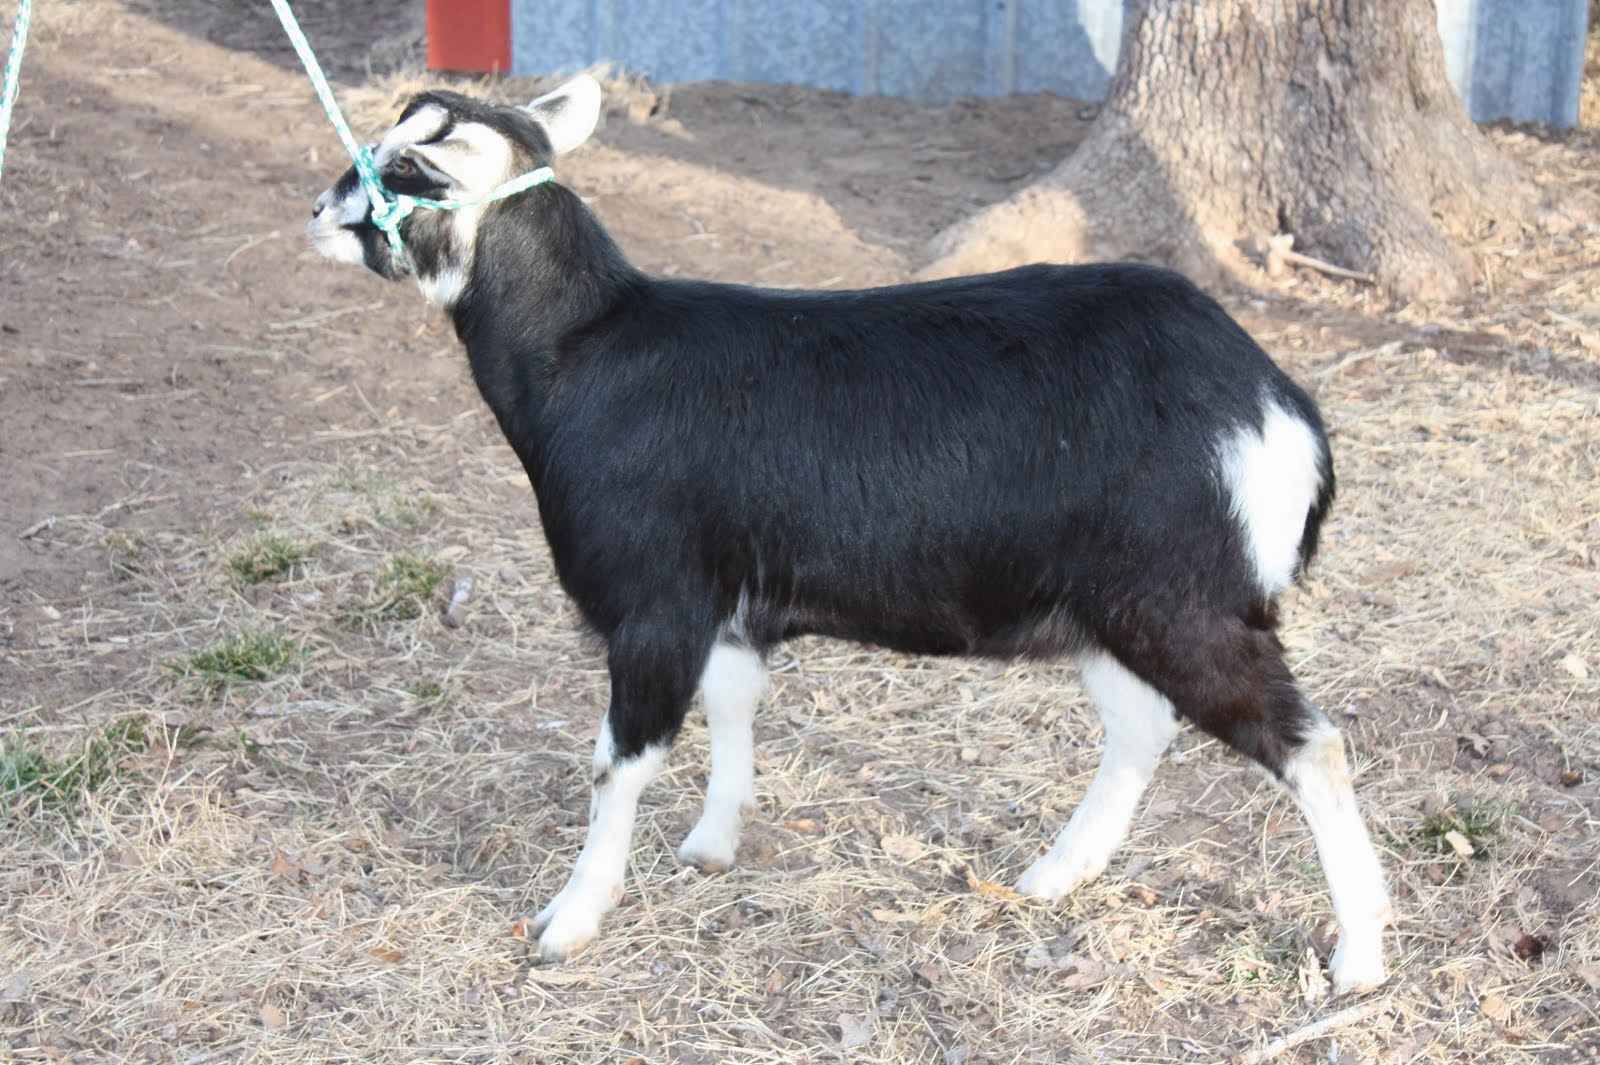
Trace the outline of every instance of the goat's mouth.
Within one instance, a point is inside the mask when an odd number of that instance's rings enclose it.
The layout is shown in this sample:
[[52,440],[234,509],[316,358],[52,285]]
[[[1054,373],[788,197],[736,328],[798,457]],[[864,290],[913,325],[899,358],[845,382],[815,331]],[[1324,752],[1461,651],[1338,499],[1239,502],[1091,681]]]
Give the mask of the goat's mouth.
[[355,224],[342,223],[334,210],[319,210],[307,226],[307,234],[318,253],[331,261],[366,267],[389,281],[408,277],[411,271],[406,263],[395,255],[384,234],[367,219]]

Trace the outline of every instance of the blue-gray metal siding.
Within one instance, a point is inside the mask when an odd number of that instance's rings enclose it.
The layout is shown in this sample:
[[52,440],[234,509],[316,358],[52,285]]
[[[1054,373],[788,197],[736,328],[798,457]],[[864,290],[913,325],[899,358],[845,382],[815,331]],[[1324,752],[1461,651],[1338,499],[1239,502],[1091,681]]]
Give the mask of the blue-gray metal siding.
[[[606,61],[664,82],[716,79],[762,82],[798,82],[862,95],[879,94],[926,101],[1045,90],[1088,101],[1104,98],[1118,51],[1123,20],[1122,0],[619,0],[512,0],[512,65],[516,73],[570,72]],[[1540,120],[1568,126],[1576,124],[1587,15],[1587,0],[1437,0],[1438,19],[1451,79],[1476,120]]]

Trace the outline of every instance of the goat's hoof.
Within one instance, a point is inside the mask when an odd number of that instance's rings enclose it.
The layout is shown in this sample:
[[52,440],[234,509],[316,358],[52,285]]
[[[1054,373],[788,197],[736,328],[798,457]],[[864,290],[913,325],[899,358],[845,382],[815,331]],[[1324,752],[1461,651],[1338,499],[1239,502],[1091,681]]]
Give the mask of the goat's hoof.
[[620,903],[622,892],[620,885],[608,890],[601,889],[596,891],[574,890],[569,884],[543,909],[526,923],[527,934],[537,936],[539,956],[544,963],[559,963],[567,960],[587,946],[597,938],[603,917]]
[[1334,994],[1340,997],[1362,994],[1377,989],[1389,979],[1383,960],[1381,939],[1354,947],[1348,936],[1342,936],[1329,965],[1330,976]]
[[1016,887],[1016,893],[1053,904],[1099,875],[1101,870],[1089,870],[1070,861],[1056,861],[1047,855],[1034,863],[1019,880]]
[[538,939],[538,949],[541,962],[548,964],[564,962],[594,941],[599,932],[599,917],[586,915],[569,917],[559,913],[547,922]]
[[726,873],[732,868],[733,862],[731,858],[725,858],[718,856],[698,855],[690,854],[680,850],[677,856],[680,862],[692,867],[702,874],[712,875]]
[[725,873],[734,866],[738,842],[740,823],[736,822],[730,826],[708,826],[703,823],[696,826],[678,849],[676,855],[679,861],[707,874]]

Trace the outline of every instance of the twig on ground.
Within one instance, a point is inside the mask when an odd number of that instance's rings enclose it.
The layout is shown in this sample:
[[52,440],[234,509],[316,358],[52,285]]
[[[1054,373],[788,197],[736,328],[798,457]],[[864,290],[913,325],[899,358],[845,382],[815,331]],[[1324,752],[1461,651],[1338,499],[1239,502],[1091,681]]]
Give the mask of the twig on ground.
[[1391,1008],[1393,1004],[1393,995],[1388,997],[1346,1008],[1271,1041],[1261,1048],[1243,1054],[1233,1059],[1234,1065],[1256,1065],[1273,1060],[1289,1050],[1343,1028],[1366,1020]]
[[1255,238],[1253,251],[1263,259],[1264,267],[1270,277],[1280,277],[1288,266],[1301,266],[1317,270],[1328,275],[1369,284],[1376,283],[1371,275],[1352,270],[1294,251],[1292,247],[1295,237],[1291,234],[1276,234],[1263,238]]

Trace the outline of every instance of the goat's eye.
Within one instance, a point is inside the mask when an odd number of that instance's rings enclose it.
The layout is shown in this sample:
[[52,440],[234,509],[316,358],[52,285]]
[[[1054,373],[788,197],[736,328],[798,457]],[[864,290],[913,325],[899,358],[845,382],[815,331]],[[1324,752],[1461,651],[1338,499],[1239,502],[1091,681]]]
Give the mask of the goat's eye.
[[390,167],[391,171],[395,176],[402,177],[408,177],[415,173],[417,168],[411,161],[403,157],[396,157],[392,162]]

